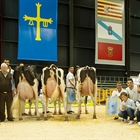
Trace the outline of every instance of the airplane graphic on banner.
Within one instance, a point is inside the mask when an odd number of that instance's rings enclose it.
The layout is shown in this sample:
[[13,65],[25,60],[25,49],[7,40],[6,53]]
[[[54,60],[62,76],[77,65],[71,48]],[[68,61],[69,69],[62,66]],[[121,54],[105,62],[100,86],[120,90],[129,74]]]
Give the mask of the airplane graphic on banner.
[[115,40],[122,41],[122,24],[115,23],[111,22],[107,22],[99,20],[98,21],[98,38],[107,39],[111,40]]

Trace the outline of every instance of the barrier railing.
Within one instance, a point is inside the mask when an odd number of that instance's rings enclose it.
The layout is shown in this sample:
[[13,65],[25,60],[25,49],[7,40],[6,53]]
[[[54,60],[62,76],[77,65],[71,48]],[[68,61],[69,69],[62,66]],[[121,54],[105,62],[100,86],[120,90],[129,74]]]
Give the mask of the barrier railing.
[[97,102],[100,106],[101,102],[105,102],[106,101],[106,97],[111,96],[113,91],[115,88],[107,88],[109,89],[98,88],[97,91]]
[[101,102],[104,102],[105,98],[105,93],[104,95],[105,91],[103,88],[98,88],[97,91],[97,103],[100,105]]

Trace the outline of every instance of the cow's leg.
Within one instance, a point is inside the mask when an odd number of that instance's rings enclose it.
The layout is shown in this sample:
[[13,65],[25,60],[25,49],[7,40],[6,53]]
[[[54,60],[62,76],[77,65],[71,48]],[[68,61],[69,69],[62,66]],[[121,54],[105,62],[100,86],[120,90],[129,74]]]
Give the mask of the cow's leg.
[[87,108],[87,100],[88,96],[85,96],[84,104],[85,106],[85,114],[89,114]]
[[96,84],[94,86],[94,97],[92,93],[91,96],[91,97],[94,102],[94,106],[93,119],[97,119],[96,116],[96,104],[97,92],[97,78],[96,80]]
[[59,109],[59,114],[62,115],[61,108],[61,100],[60,97],[58,101]]
[[47,96],[43,94],[43,99],[44,111],[44,120],[48,120],[48,119],[47,115],[46,110],[48,106],[48,97],[45,97]]
[[18,109],[19,113],[18,111],[19,115],[19,120],[23,120],[22,115],[22,104],[26,101],[23,101],[19,100],[19,111]]
[[65,92],[63,96],[64,98],[63,97],[62,101],[64,108],[64,115],[65,113],[64,117],[65,115],[65,121],[69,121],[67,111],[67,99],[66,101],[67,96],[67,92]]
[[96,119],[96,98],[92,96],[94,95],[91,94],[91,98],[93,102],[94,111],[93,114],[93,119]]
[[56,115],[57,114],[56,107],[56,101],[54,101],[54,111],[53,115]]
[[34,83],[35,83],[33,87],[35,96],[35,108],[37,116],[37,120],[40,120],[40,114],[38,108],[38,80],[36,79],[34,79]]
[[76,119],[80,119],[81,106],[81,97],[79,92],[77,93],[78,105],[78,110],[77,114]]
[[36,101],[33,103],[35,104],[35,108],[34,115],[37,116],[36,105]]
[[64,111],[65,117],[65,121],[69,121],[67,111],[66,105],[67,107],[67,101],[64,101],[65,99],[63,101]]
[[[40,118],[40,114],[38,109],[38,97],[36,98],[36,100],[35,100],[35,110],[36,110],[37,120],[40,120],[41,118]],[[38,96],[38,95],[37,95]]]
[[[77,81],[76,87],[77,91],[77,95],[78,105],[78,109],[76,119],[80,119],[81,107],[81,92],[80,94],[81,87],[81,83],[80,83]],[[80,79],[79,78],[79,80],[80,80]]]
[[29,106],[29,113],[28,111],[29,116],[32,116],[31,111],[32,101],[30,100],[28,100]]

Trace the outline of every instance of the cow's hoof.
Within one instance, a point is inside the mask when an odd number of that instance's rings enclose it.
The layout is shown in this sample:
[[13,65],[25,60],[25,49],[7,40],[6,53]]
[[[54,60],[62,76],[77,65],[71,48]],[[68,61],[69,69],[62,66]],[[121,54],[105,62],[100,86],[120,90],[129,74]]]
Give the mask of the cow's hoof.
[[28,115],[31,116],[32,116],[31,112],[29,112]]
[[97,119],[97,117],[95,116],[93,116],[93,119]]
[[39,117],[37,117],[38,122],[40,120],[42,119]]
[[62,115],[64,113],[60,112],[59,111],[59,115]]
[[89,114],[89,112],[87,111],[85,111],[85,114]]
[[77,114],[76,119],[80,119],[80,115],[78,115]]
[[23,118],[19,118],[19,121],[23,120]]
[[69,121],[68,116],[66,116],[65,119],[65,121]]
[[48,120],[48,118],[46,117],[44,117],[44,121]]
[[53,115],[56,115],[58,113],[54,112]]

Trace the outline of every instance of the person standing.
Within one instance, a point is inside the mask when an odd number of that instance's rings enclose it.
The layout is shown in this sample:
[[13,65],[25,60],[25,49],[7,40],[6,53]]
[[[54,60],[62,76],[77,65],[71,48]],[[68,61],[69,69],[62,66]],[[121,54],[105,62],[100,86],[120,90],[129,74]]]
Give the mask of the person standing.
[[120,81],[119,80],[116,84],[116,89],[112,92],[112,96],[110,97],[119,97],[122,92],[126,92],[126,90],[122,88],[122,82]]
[[132,78],[128,78],[127,80],[127,84],[128,88],[127,86],[126,91],[130,98],[131,99],[135,102],[138,100],[140,100],[140,93],[139,95],[137,85],[134,85],[133,80]]
[[[3,62],[7,64],[8,67],[7,72],[11,74],[12,76],[13,77],[14,71],[11,67],[10,64],[10,60],[7,58],[5,58]],[[16,84],[15,83],[15,82],[13,78],[12,78],[12,83]],[[16,92],[14,90],[13,93],[13,97],[14,97]],[[13,119],[15,118],[13,117],[12,117]]]
[[10,63],[10,62],[8,58],[5,58],[3,62],[7,64],[8,67],[7,71],[11,73],[13,76],[14,70],[11,68]]
[[[74,67],[72,66],[70,66],[68,70],[68,74],[66,76],[66,83],[67,97],[69,92],[70,94],[70,92],[75,94],[75,78],[73,72],[74,74]],[[72,105],[68,103],[66,105],[67,113],[70,114],[74,113],[75,112],[71,110],[71,107]]]
[[[122,83],[123,82],[119,81],[116,83],[116,89],[112,92],[112,96],[110,97],[112,97],[115,98],[113,97],[119,98],[121,93],[124,92],[126,92],[126,90],[122,88]],[[114,119],[114,120],[118,119],[117,115]]]
[[14,121],[12,117],[11,110],[10,111],[11,107],[13,98],[12,92],[14,91],[15,87],[14,88],[13,78],[11,74],[12,73],[7,72],[8,68],[7,64],[6,63],[2,63],[1,65],[0,78],[0,121],[3,122],[4,122],[5,118],[5,104],[6,102],[7,112],[7,117],[8,121]]

